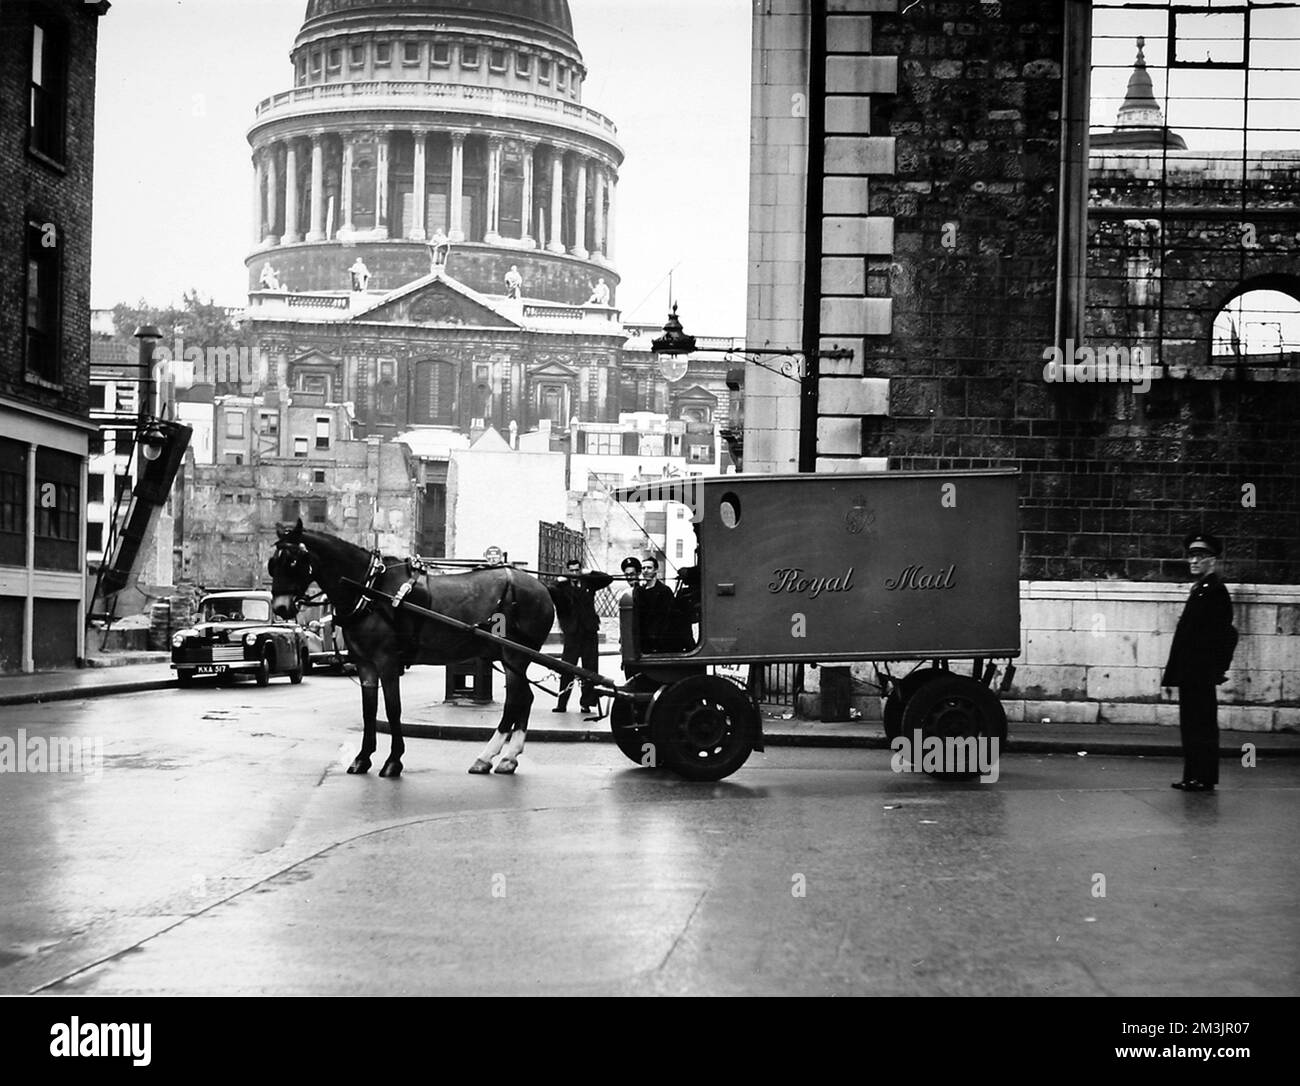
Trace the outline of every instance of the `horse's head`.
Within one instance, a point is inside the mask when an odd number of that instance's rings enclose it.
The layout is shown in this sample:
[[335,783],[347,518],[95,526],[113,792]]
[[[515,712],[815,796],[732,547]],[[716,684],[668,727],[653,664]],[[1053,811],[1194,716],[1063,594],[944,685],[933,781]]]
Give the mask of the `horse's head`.
[[307,596],[307,590],[314,577],[310,555],[302,539],[303,525],[300,518],[292,528],[279,527],[274,551],[268,562],[268,571],[272,578],[273,609],[276,615],[286,619],[292,618],[297,612],[300,600]]

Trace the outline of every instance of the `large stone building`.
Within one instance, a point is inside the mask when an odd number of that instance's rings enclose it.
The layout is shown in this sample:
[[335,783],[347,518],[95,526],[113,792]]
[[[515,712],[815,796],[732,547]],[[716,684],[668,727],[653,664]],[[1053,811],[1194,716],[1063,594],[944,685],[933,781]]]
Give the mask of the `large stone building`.
[[[1160,695],[1159,674],[1185,593],[1184,532],[1209,530],[1223,537],[1241,637],[1222,719],[1237,727],[1270,728],[1296,724],[1300,694],[1295,638],[1300,631],[1300,375],[1295,345],[1223,357],[1215,328],[1232,300],[1264,286],[1300,299],[1296,269],[1300,182],[1295,151],[1273,150],[1297,108],[1294,69],[1278,74],[1298,11],[1294,3],[1211,14],[1120,1],[897,4],[894,0],[811,0],[755,8],[749,340],[806,347],[851,346],[853,361],[824,359],[812,416],[801,420],[797,385],[751,366],[746,382],[746,469],[791,471],[804,436],[821,471],[1016,466],[1021,470],[1021,608],[1024,643],[1008,711],[1029,718],[1171,722],[1178,710]],[[1217,86],[1236,103],[1232,154],[1195,146],[1225,127],[1222,102],[1205,100],[1183,112],[1206,127],[1200,136],[1179,123],[1188,151],[1164,133],[1146,62],[1128,73],[1133,99],[1112,132],[1115,105],[1089,117],[1096,49],[1141,34],[1175,101]],[[1077,370],[1068,382],[1045,365],[1057,350],[1072,364],[1092,357],[1145,358],[1148,369]],[[1097,155],[1088,155],[1090,127],[1103,135]]]
[[[425,446],[457,445],[443,435],[552,433],[547,452],[578,453],[564,444],[574,421],[613,424],[624,411],[656,411],[709,430],[730,409],[726,361],[694,366],[690,381],[669,382],[649,351],[645,330],[621,324],[614,247],[618,170],[624,158],[611,120],[581,102],[585,68],[565,0],[311,0],[291,53],[293,88],[261,102],[249,134],[253,161],[254,245],[247,259],[250,294],[244,327],[267,360],[266,388],[250,390],[242,450],[222,444],[232,407],[217,404],[214,471],[200,474],[204,488],[240,494],[221,480],[247,474],[269,496],[257,466],[291,455],[291,442],[302,442],[320,460],[310,406],[325,417],[346,404],[350,441],[403,441],[414,453],[412,484],[420,494],[401,549],[436,556],[459,554],[492,526],[462,522],[476,506],[456,490],[457,454],[426,455]],[[319,512],[316,476],[328,467],[331,487],[356,489],[345,465],[320,464],[293,494],[282,489],[295,475],[275,476],[275,501],[260,510],[264,520],[292,499]],[[341,518],[328,505],[322,527],[359,540],[377,531],[392,541],[392,526]],[[187,509],[187,530],[228,534],[219,509],[204,500]],[[512,478],[506,475],[495,498],[508,505]],[[201,561],[190,575],[214,576]],[[515,539],[517,554],[536,547]]]
[[71,664],[84,654],[86,465],[90,441],[96,429],[89,421],[90,306],[89,291],[95,83],[98,21],[110,4],[65,0],[6,0],[0,11],[0,216],[0,672]]

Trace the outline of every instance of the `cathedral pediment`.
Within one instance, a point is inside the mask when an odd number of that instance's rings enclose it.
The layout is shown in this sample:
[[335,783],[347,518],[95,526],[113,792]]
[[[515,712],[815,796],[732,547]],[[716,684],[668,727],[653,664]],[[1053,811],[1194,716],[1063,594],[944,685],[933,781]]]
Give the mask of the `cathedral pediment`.
[[529,368],[529,376],[533,378],[554,378],[566,380],[578,377],[578,370],[555,360],[549,360]]
[[491,301],[442,274],[433,274],[399,288],[353,316],[353,321],[449,328],[462,327],[517,329],[520,325],[496,309]]

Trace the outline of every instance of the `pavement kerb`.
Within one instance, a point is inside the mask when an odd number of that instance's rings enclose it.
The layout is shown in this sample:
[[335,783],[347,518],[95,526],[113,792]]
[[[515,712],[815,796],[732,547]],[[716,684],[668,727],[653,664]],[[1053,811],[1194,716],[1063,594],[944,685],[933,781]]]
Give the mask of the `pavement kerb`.
[[[1170,756],[1182,753],[1177,729],[1168,728],[1169,736],[1152,736],[1145,726],[1141,735],[1115,734],[1132,725],[1080,725],[1064,734],[1046,735],[1017,732],[1013,723],[1004,753],[1035,753],[1146,756]],[[831,724],[807,721],[766,720],[764,726],[765,743],[771,747],[792,747],[888,750],[890,745],[878,723]],[[176,677],[99,682],[92,685],[57,686],[59,673],[48,674],[49,687],[7,693],[0,679],[0,706],[44,703],[177,688]],[[1300,757],[1300,736],[1289,733],[1220,731],[1220,757],[1240,757],[1243,743],[1254,743],[1258,752],[1273,757]],[[409,737],[484,742],[488,741],[496,723],[435,723],[407,720],[403,732]],[[556,727],[534,721],[527,735],[533,742],[613,742],[607,719],[588,727]],[[94,669],[96,677],[104,677],[109,669]],[[386,721],[379,720],[378,731],[387,733]],[[479,709],[485,717],[493,713],[491,706]],[[1105,733],[1089,734],[1092,728],[1105,728]]]

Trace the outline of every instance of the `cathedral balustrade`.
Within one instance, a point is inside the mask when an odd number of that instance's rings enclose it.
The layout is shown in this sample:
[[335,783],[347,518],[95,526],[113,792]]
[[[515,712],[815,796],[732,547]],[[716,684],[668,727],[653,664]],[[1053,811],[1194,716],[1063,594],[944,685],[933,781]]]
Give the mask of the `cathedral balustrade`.
[[264,99],[256,108],[257,126],[286,117],[296,117],[336,108],[426,108],[454,102],[464,107],[464,111],[512,119],[553,121],[557,116],[564,117],[569,126],[613,142],[618,132],[612,120],[589,107],[555,96],[506,88],[450,83],[391,80],[371,80],[339,83],[325,83],[293,88]]
[[550,305],[531,303],[525,303],[522,307],[522,315],[525,319],[574,323],[579,322],[593,322],[605,324],[619,324],[621,311],[607,306],[593,305],[581,306]]

